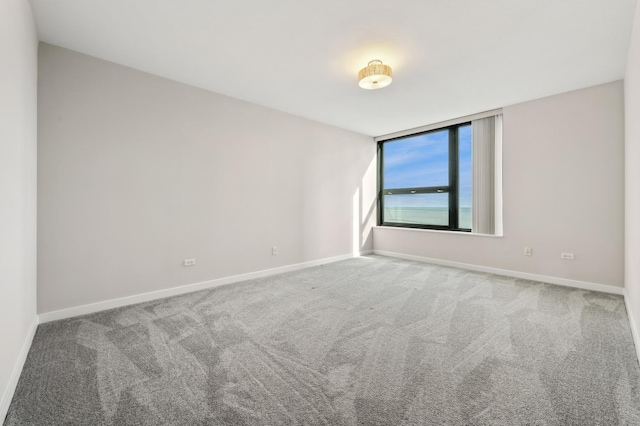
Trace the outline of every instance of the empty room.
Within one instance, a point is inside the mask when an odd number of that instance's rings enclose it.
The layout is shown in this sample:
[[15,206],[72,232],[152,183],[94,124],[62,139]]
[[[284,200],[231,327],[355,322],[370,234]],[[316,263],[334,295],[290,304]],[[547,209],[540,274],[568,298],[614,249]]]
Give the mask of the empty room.
[[383,1],[199,0],[0,0],[0,421],[7,425],[640,425],[640,11],[635,0]]

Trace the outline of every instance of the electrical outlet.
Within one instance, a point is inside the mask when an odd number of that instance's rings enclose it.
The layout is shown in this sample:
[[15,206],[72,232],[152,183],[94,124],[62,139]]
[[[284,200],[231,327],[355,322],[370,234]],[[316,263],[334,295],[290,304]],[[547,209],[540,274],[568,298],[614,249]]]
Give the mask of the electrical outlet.
[[278,250],[277,246],[272,246],[272,255],[274,256],[278,255]]
[[183,266],[194,266],[195,264],[195,259],[185,259],[183,263]]
[[561,253],[561,259],[572,260],[574,260],[574,254],[572,253]]
[[524,247],[524,256],[532,256],[532,248],[528,247]]

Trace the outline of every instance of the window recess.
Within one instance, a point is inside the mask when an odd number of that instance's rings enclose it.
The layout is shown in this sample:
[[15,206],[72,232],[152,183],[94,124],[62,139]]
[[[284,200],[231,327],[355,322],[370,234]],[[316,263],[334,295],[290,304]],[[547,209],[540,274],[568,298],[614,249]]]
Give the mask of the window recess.
[[397,137],[389,137],[378,141],[378,225],[495,234],[500,227],[496,225],[497,219],[501,217],[500,176],[496,169],[501,166],[501,152],[496,141],[501,141],[501,116],[490,116],[467,122],[460,122],[444,127]]

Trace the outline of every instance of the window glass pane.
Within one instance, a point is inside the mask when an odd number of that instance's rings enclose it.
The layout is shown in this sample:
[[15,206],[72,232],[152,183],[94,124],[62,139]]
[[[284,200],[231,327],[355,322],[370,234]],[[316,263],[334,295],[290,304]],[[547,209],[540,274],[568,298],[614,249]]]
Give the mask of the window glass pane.
[[448,162],[449,130],[443,130],[387,142],[384,144],[383,167],[384,189],[421,187],[442,186],[449,186],[449,167]]
[[434,225],[448,226],[449,222],[448,193],[429,193],[427,194],[402,194],[384,195],[384,222],[411,224]]
[[472,127],[470,125],[460,127],[458,131],[459,167],[459,192],[458,196],[459,210],[459,228],[464,229],[471,229],[472,225],[472,134]]

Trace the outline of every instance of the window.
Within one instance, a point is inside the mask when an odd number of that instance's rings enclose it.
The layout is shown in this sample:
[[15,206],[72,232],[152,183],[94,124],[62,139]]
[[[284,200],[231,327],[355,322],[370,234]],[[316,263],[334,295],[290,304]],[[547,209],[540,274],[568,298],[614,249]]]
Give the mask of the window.
[[451,121],[444,127],[427,126],[412,134],[402,132],[377,138],[378,144],[378,225],[469,232],[488,235],[502,235],[502,114],[498,109]]
[[468,122],[426,132],[383,141],[378,144],[379,160],[379,225],[396,226],[471,232],[472,226],[472,124]]

